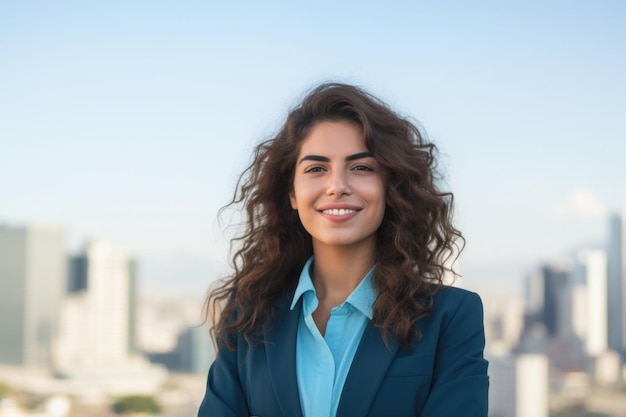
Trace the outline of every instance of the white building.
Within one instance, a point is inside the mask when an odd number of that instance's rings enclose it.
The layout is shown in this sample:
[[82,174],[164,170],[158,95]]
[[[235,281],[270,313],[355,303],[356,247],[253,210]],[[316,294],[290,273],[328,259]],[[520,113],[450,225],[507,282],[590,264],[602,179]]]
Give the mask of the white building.
[[145,360],[134,353],[135,312],[135,282],[134,263],[131,257],[122,251],[102,242],[94,242],[86,245],[83,254],[72,258],[69,285],[70,292],[62,305],[59,336],[55,351],[55,372],[64,375],[107,375],[130,372],[134,369],[141,371],[146,369]]
[[596,383],[602,386],[615,386],[620,383],[622,377],[621,372],[621,362],[619,354],[616,352],[609,350],[595,357],[591,362],[591,367],[590,372]]
[[577,271],[584,286],[584,291],[579,298],[581,298],[572,313],[584,314],[579,318],[582,322],[577,325],[579,334],[584,343],[586,354],[592,357],[598,356],[607,351],[608,345],[607,293],[607,261],[606,254],[599,250],[588,250],[580,253]]
[[489,363],[490,390],[489,399],[489,417],[548,417],[549,406],[548,358],[542,354],[524,354],[526,355],[488,357]]
[[0,346],[0,364],[14,365],[38,368],[47,368],[51,366],[53,341],[56,333],[59,304],[64,292],[66,280],[66,260],[64,234],[60,228],[36,226],[18,227],[0,226],[0,332],[2,339]]

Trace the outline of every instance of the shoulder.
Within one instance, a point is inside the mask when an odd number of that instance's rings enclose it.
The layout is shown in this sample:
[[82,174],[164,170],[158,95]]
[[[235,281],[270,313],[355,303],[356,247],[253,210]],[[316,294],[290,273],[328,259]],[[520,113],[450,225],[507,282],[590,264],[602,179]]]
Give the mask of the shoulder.
[[433,295],[433,308],[453,308],[465,304],[477,304],[482,306],[482,302],[479,295],[477,293],[457,287],[447,286],[443,286]]
[[477,293],[456,287],[444,286],[439,291],[434,294],[431,312],[427,319],[429,321],[438,323],[442,330],[452,323],[479,327],[483,327],[483,305],[480,297]]

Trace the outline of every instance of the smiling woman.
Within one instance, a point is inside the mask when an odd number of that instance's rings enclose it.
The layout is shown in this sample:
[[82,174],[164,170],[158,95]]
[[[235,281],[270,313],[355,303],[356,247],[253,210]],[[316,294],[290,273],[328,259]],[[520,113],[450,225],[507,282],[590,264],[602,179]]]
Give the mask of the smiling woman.
[[443,284],[451,259],[463,237],[452,224],[452,194],[437,189],[434,145],[425,141],[417,128],[367,92],[346,84],[324,84],[314,89],[290,114],[276,137],[258,145],[253,163],[241,176],[232,205],[242,204],[247,217],[247,229],[233,242],[241,244],[233,257],[234,273],[209,294],[206,305],[207,318],[212,318],[219,352],[209,372],[205,398],[199,410],[199,417],[223,416],[348,417],[362,416],[487,417],[487,362],[483,359],[484,339],[482,305],[478,295]]

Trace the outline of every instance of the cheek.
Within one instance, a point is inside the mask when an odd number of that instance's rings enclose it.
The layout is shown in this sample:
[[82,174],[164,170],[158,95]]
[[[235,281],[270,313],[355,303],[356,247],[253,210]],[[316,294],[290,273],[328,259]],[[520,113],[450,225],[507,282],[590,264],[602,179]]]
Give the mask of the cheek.
[[377,182],[371,186],[370,191],[370,200],[375,201],[380,205],[385,206],[387,199],[387,189],[384,183],[380,182]]

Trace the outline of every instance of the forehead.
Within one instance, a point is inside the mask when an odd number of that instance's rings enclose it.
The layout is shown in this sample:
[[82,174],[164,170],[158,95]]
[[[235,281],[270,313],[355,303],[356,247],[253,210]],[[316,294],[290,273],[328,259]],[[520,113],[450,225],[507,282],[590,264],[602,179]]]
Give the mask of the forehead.
[[328,156],[337,155],[344,155],[367,151],[367,148],[364,136],[360,127],[353,123],[345,121],[323,121],[314,125],[301,143],[300,148],[299,156],[307,155],[311,154]]

